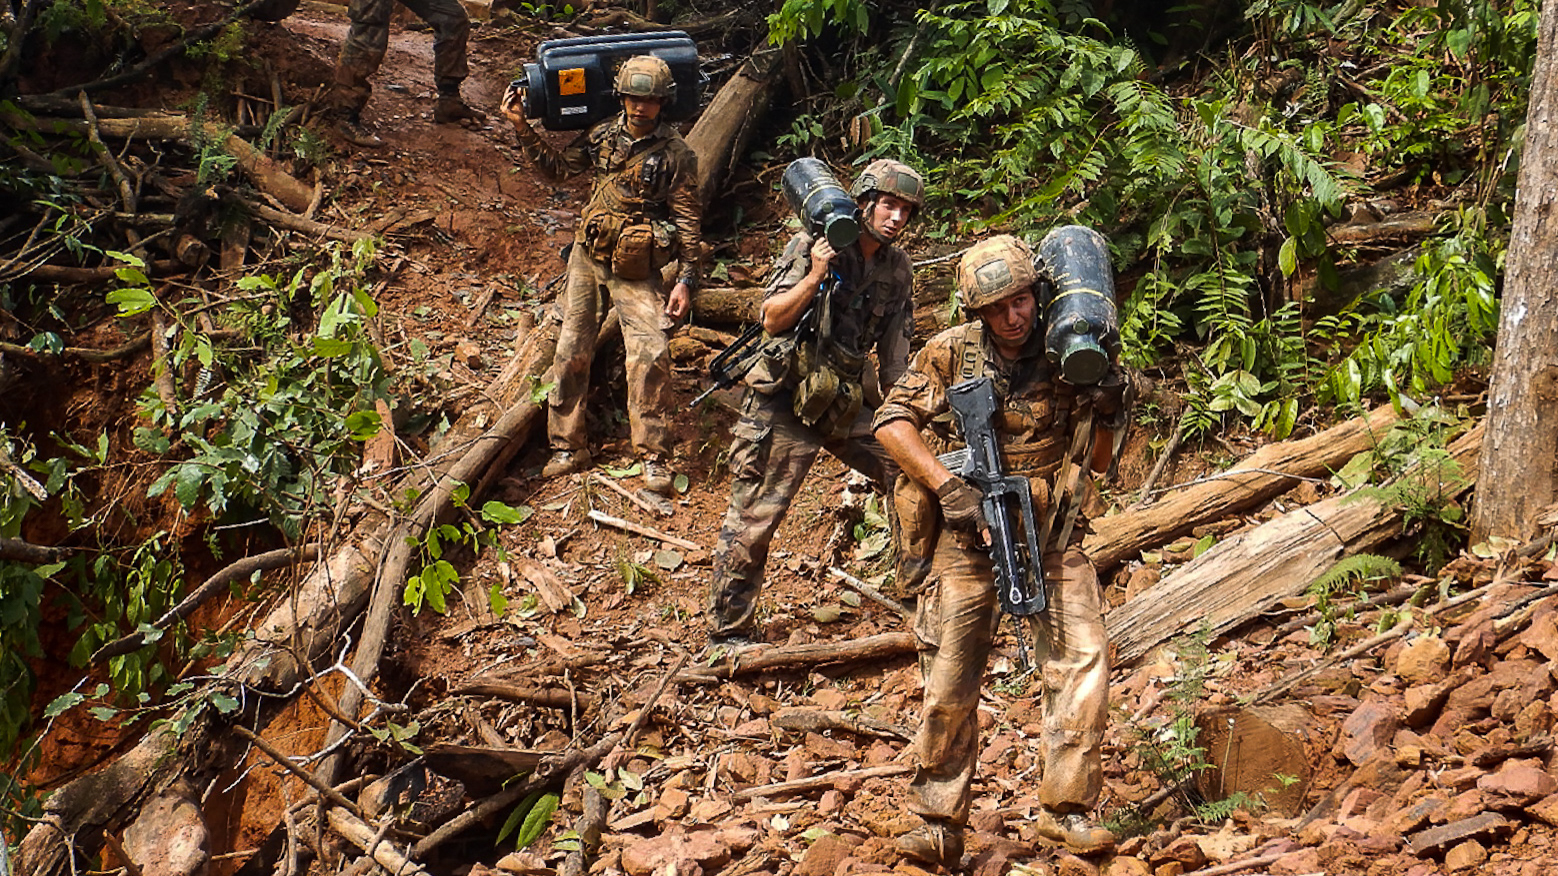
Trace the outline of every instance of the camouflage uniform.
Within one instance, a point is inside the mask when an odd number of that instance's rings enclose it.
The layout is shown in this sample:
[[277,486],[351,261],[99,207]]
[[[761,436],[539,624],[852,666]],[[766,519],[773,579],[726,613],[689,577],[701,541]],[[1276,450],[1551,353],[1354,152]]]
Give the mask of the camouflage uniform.
[[430,25],[434,34],[434,76],[440,93],[458,93],[459,86],[468,75],[467,45],[470,28],[469,16],[459,0],[351,0],[348,11],[351,25],[341,50],[335,73],[335,94],[342,110],[355,111],[366,105],[371,94],[370,79],[380,67],[388,47],[390,22],[395,3],[400,2]]
[[[925,685],[921,725],[913,746],[916,766],[908,797],[909,808],[924,817],[964,826],[970,810],[972,777],[979,750],[977,704],[983,674],[999,616],[992,563],[986,550],[960,531],[942,525],[933,530],[935,549],[929,588],[918,604],[914,622]],[[971,376],[989,375],[1003,404],[996,425],[1008,471],[1031,478],[1036,516],[1042,520],[1049,507],[1050,487],[1069,446],[1073,421],[1088,414],[1089,397],[1056,379],[1044,354],[1042,333],[1035,330],[1015,362],[1003,362],[979,320],[942,331],[917,355],[907,374],[890,390],[873,423],[876,428],[899,419],[913,423],[934,453],[961,446],[947,399],[947,388]],[[1092,563],[1078,548],[1085,525],[1077,527],[1068,546],[1047,552],[1042,560],[1050,598],[1047,612],[1030,619],[1028,628],[1043,683],[1043,806],[1058,813],[1091,810],[1101,792],[1101,741],[1107,718],[1109,665],[1100,586]]]
[[[707,615],[713,637],[749,634],[754,627],[758,596],[770,543],[820,451],[824,449],[887,489],[897,476],[897,465],[870,433],[871,408],[863,407],[847,438],[830,440],[794,416],[789,388],[767,393],[748,387],[730,451],[732,495],[715,550]],[[842,280],[834,286],[832,341],[857,352],[876,350],[881,386],[897,380],[907,365],[913,326],[912,269],[906,253],[893,246],[883,246],[868,264],[858,243],[838,252],[829,265]],[[792,238],[776,266],[776,275],[767,288],[770,297],[790,289],[809,274],[814,237],[802,231]]]
[[[582,212],[568,263],[563,322],[555,357],[558,387],[550,399],[549,434],[553,451],[583,452],[587,447],[585,406],[594,347],[605,310],[603,294],[616,306],[626,349],[628,408],[633,446],[643,455],[665,457],[670,453],[670,432],[666,417],[671,376],[664,312],[666,298],[658,267],[680,257],[679,281],[695,288],[700,277],[701,239],[701,205],[697,192],[697,157],[673,126],[662,122],[651,135],[634,140],[621,114],[581,135],[562,151],[552,148],[528,125],[516,126],[522,152],[555,179],[592,168],[596,171],[591,196]],[[644,280],[627,280],[612,271],[612,246],[622,225],[646,221],[653,227],[656,269]]]

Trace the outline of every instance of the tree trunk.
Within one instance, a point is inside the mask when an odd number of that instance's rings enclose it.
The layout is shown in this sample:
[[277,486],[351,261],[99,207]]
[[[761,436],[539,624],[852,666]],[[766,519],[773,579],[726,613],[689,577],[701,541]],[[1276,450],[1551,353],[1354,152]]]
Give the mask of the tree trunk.
[[1205,750],[1209,768],[1196,774],[1195,783],[1206,800],[1224,800],[1238,792],[1260,796],[1272,811],[1293,818],[1305,812],[1304,800],[1312,775],[1312,765],[1328,754],[1326,740],[1312,715],[1300,705],[1286,704],[1274,706],[1224,707],[1197,713],[1195,721],[1200,731],[1195,743]]
[[1471,540],[1474,544],[1494,535],[1527,541],[1535,534],[1537,514],[1558,501],[1558,349],[1558,296],[1552,295],[1552,278],[1558,275],[1558,222],[1552,214],[1558,199],[1558,35],[1558,7],[1550,3],[1543,6],[1520,171],[1486,419],[1489,439],[1471,518]]
[[686,138],[699,160],[699,198],[707,208],[731,164],[740,159],[751,134],[766,111],[772,94],[773,76],[779,56],[777,50],[752,55],[714,97]]
[[1192,531],[1195,527],[1258,506],[1295,486],[1299,478],[1328,475],[1356,454],[1372,448],[1397,419],[1395,411],[1387,405],[1308,438],[1267,445],[1220,476],[1186,487],[1177,488],[1156,503],[1143,509],[1122,512],[1096,520],[1082,547],[1101,572],[1142,550],[1157,547]]
[[[1354,491],[1294,511],[1247,532],[1231,536],[1107,615],[1108,639],[1116,651],[1116,666],[1128,666],[1171,637],[1204,628],[1214,637],[1238,627],[1282,599],[1303,592],[1311,582],[1342,558],[1371,550],[1402,533],[1402,510],[1375,496]],[[1396,480],[1412,477],[1438,479],[1446,495],[1454,495],[1476,478],[1483,428],[1479,426],[1453,443],[1449,451],[1460,467],[1460,481],[1448,483],[1443,472],[1415,467]]]

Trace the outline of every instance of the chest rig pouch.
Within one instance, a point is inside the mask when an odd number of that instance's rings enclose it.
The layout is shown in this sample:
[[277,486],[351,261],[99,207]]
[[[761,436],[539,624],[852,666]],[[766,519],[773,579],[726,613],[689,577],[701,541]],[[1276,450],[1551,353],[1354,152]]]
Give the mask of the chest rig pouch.
[[595,233],[588,235],[592,257],[610,264],[612,272],[623,280],[637,281],[648,279],[677,256],[678,238],[670,222],[652,220],[651,215],[654,206],[664,206],[652,197],[668,187],[670,160],[665,148],[657,148],[627,160],[622,167],[605,180],[600,193],[605,210],[589,221]]

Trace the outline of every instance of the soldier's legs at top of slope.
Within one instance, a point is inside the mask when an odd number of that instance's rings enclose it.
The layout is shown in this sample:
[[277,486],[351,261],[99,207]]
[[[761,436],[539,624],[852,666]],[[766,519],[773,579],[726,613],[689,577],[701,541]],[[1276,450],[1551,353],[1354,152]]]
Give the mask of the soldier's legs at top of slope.
[[[338,119],[338,130],[347,140],[361,146],[382,146],[384,142],[363,125],[361,115],[372,93],[371,79],[378,71],[389,45],[390,20],[397,0],[352,0],[347,13],[351,24],[338,58],[333,86],[326,102],[326,111]],[[468,106],[460,95],[460,87],[469,74],[468,51],[470,20],[459,0],[399,0],[431,26],[434,36],[434,77],[438,92],[433,118],[440,123],[482,123],[486,115]]]

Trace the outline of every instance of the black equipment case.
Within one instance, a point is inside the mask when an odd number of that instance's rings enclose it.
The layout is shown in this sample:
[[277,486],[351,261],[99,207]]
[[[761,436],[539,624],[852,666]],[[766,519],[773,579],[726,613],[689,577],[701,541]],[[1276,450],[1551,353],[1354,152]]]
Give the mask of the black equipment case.
[[524,75],[513,84],[523,89],[525,116],[540,120],[548,130],[574,130],[586,128],[619,112],[620,104],[614,93],[616,71],[623,61],[637,55],[652,54],[664,60],[670,68],[675,84],[674,94],[662,109],[662,119],[674,122],[691,118],[700,108],[704,78],[700,69],[696,43],[682,31],[661,32],[583,37],[545,41],[539,46],[537,62],[524,64]]

